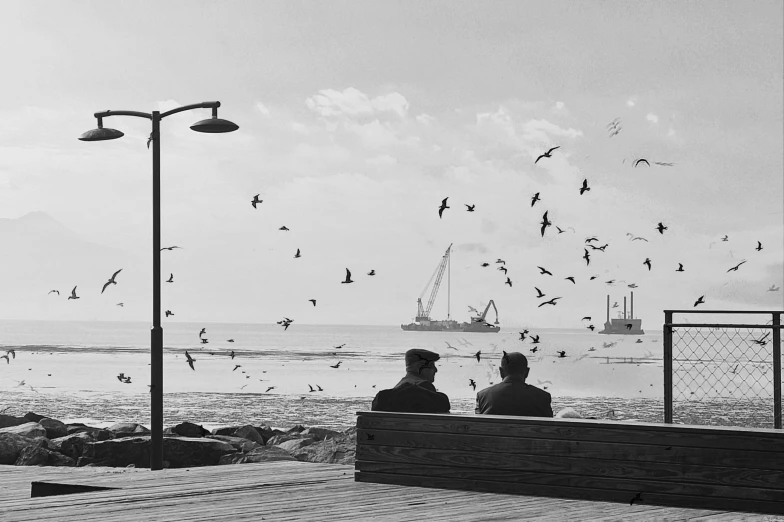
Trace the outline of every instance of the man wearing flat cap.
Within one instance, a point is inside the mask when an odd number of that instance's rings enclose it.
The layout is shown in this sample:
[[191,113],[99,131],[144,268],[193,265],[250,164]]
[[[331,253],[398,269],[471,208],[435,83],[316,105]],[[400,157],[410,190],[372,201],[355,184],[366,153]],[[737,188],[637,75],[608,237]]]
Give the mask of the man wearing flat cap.
[[372,411],[383,411],[425,413],[449,413],[450,405],[448,397],[443,393],[438,392],[433,384],[437,370],[434,363],[440,358],[439,354],[423,349],[411,349],[405,353],[406,375],[396,384],[394,388],[378,392],[372,403]]
[[542,417],[553,417],[550,394],[525,382],[530,370],[528,366],[527,358],[519,352],[504,353],[501,361],[500,374],[502,382],[482,390],[478,392],[475,413],[481,414],[527,416]]

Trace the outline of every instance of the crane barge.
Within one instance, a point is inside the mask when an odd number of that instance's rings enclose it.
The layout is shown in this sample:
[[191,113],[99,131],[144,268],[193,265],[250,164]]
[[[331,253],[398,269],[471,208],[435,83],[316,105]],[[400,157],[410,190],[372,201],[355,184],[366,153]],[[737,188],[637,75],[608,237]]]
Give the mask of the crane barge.
[[[451,319],[450,309],[451,289],[451,267],[450,256],[452,244],[450,244],[435,271],[417,300],[417,315],[414,323],[401,324],[401,328],[406,331],[442,331],[487,333],[500,331],[497,307],[491,299],[483,313],[471,318],[470,322],[464,322],[460,323]],[[448,295],[447,302],[447,320],[434,320],[429,317],[443,278],[445,270],[447,274],[447,291]],[[486,319],[487,313],[492,305],[496,315],[495,324],[490,324]],[[422,299],[434,278],[434,283],[426,306],[423,306]]]

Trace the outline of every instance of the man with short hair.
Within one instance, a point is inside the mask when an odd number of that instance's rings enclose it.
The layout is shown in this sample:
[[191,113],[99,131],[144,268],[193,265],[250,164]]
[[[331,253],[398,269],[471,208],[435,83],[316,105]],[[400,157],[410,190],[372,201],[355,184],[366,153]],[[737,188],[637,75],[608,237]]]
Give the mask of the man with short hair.
[[443,393],[438,392],[433,383],[437,371],[435,363],[440,357],[437,353],[422,349],[411,349],[405,353],[406,375],[391,389],[379,391],[374,399],[371,407],[372,411],[385,411],[423,413],[449,413],[450,405],[448,397]]
[[507,415],[545,417],[553,417],[550,394],[525,382],[530,370],[528,366],[527,358],[519,352],[511,352],[502,356],[500,371],[502,382],[478,392],[475,413],[480,414]]

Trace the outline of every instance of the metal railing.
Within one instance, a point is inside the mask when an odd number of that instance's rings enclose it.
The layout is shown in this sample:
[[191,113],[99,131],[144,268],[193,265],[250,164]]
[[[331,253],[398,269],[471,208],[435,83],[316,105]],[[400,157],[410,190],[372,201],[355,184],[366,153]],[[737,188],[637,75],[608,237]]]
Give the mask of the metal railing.
[[[708,424],[756,427],[770,427],[771,412],[774,429],[782,429],[781,376],[781,317],[784,311],[722,311],[700,310],[664,310],[665,322],[663,331],[664,395],[664,423],[673,423],[674,405],[678,406],[677,412],[680,420],[688,424]],[[769,317],[765,324],[742,324],[742,318],[728,323],[711,323],[673,322],[673,314],[717,314],[735,316],[761,315]]]

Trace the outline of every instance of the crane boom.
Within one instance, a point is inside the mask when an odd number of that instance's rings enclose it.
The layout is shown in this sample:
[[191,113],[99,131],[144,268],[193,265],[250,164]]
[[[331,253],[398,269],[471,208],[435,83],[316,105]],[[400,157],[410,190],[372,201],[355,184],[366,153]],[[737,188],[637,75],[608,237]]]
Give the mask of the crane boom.
[[499,324],[498,313],[498,311],[495,304],[493,300],[490,300],[490,301],[481,316],[481,321],[484,321],[487,313],[488,312],[491,305],[495,311],[496,315],[496,319],[494,324]]
[[[417,321],[430,320],[430,313],[439,289],[443,274],[447,266],[450,254],[452,244],[450,244],[445,253],[436,271],[435,275],[436,279],[427,304],[427,307],[423,309],[421,297],[418,300],[418,304]],[[423,296],[427,287],[422,293]],[[433,278],[431,275],[431,282]]]

